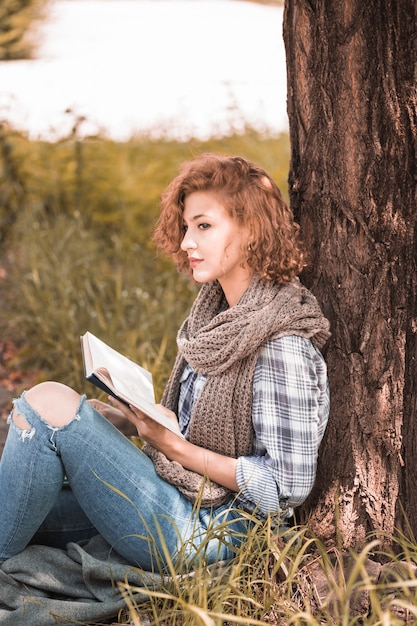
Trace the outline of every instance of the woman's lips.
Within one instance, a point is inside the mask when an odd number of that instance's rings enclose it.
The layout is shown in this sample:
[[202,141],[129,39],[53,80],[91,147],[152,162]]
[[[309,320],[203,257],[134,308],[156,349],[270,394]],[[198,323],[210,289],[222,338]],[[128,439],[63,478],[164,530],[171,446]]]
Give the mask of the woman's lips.
[[202,261],[202,259],[198,259],[196,258],[190,257],[189,260],[190,267],[193,269]]

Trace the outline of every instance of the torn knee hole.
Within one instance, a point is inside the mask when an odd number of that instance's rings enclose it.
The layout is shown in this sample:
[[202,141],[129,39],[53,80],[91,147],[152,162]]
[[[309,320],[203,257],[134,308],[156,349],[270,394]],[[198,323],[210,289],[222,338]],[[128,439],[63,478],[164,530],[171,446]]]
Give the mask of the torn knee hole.
[[13,422],[19,429],[24,430],[31,430],[31,426],[26,420],[23,415],[16,410],[13,413],[12,418]]

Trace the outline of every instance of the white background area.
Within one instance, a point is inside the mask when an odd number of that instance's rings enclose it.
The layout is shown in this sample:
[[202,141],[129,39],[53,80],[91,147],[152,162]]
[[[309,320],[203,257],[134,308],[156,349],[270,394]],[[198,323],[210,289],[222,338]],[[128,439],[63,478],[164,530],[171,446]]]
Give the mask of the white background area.
[[[86,116],[87,122],[82,126],[85,133],[101,132],[117,140],[127,139],[136,133],[162,127],[172,137],[186,138],[191,135],[202,138],[225,131],[233,124],[237,128],[246,122],[257,128],[278,132],[287,130],[285,53],[282,36],[282,8],[232,0],[54,0],[49,7],[47,20],[38,27],[40,43],[33,61],[0,62],[0,117],[31,136],[54,140],[69,133],[76,114]],[[74,115],[64,112],[70,108]]]

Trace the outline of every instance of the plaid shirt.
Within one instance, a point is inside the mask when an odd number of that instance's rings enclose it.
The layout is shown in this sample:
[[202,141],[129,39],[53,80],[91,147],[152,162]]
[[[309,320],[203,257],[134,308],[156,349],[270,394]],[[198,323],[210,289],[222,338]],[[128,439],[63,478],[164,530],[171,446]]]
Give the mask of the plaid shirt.
[[[243,506],[264,516],[281,512],[285,516],[291,516],[293,507],[299,505],[305,500],[312,488],[316,472],[318,450],[327,422],[329,410],[329,394],[326,365],[321,354],[309,340],[296,336],[288,336],[270,341],[261,348],[254,375],[252,417],[254,436],[251,456],[238,457],[236,479],[240,490],[238,499]],[[193,407],[206,379],[203,375],[197,375],[188,364],[181,378],[178,415],[180,428],[187,439]]]

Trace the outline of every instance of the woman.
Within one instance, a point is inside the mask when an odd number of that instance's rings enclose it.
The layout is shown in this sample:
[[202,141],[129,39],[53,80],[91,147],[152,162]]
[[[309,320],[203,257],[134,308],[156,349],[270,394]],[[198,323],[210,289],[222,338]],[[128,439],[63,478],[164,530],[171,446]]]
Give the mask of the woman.
[[[47,382],[37,385],[16,400],[9,419],[10,428],[0,467],[0,500],[3,505],[0,527],[0,559],[5,560],[23,550],[31,542],[60,544],[100,533],[124,559],[147,570],[163,567],[169,557],[180,567],[202,560],[207,563],[231,558],[252,527],[251,515],[279,523],[307,498],[314,482],[318,449],[326,425],[329,407],[326,368],[319,349],[329,336],[328,325],[314,297],[297,279],[304,262],[295,222],[277,187],[264,170],[239,157],[223,157],[207,154],[185,164],[162,196],[162,209],[154,237],[157,247],[172,256],[180,271],[189,273],[202,286],[188,318],[178,332],[178,355],[160,405],[171,419],[177,421],[184,436],[183,440],[136,410],[109,398],[109,405],[94,399],[89,401],[61,383]],[[132,422],[146,443],[142,452],[112,426],[106,418],[123,417]],[[71,489],[61,487],[65,476]]]

